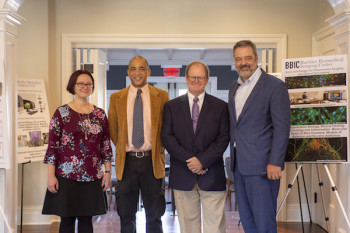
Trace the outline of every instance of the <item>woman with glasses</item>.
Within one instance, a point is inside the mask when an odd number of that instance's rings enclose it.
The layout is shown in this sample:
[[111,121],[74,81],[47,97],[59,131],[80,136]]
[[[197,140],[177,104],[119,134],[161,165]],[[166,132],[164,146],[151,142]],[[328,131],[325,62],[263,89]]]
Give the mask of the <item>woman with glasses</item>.
[[[108,188],[111,178],[111,163],[113,159],[110,142],[108,121],[104,110],[89,103],[88,98],[92,93],[94,89],[94,80],[90,72],[83,70],[78,70],[73,73],[70,78],[67,87],[67,91],[74,95],[74,100],[58,108],[55,112],[50,122],[49,129],[49,137],[48,148],[43,162],[48,165],[48,173],[47,190],[42,213],[45,214],[52,214],[60,216],[61,220],[59,233],[75,233],[75,221],[78,220],[78,233],[93,233],[92,216],[105,214],[107,205],[104,191]],[[105,172],[102,168],[103,163],[105,167]]]

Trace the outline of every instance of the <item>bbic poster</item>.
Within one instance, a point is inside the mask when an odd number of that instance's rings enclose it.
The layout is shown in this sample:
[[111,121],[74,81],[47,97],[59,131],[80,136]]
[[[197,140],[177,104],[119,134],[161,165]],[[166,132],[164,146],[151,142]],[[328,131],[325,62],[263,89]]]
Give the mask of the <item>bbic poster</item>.
[[347,82],[348,72],[346,55],[288,59],[283,60],[282,75],[289,90],[289,94],[291,107],[291,130],[290,137],[287,149],[286,162],[338,163],[348,161],[348,117],[348,93]]
[[48,139],[49,123],[50,119],[48,105],[45,88],[44,80],[34,79],[18,79],[17,82],[18,94],[17,107],[18,111],[17,116],[17,145],[18,163],[41,161],[43,160],[48,144]]

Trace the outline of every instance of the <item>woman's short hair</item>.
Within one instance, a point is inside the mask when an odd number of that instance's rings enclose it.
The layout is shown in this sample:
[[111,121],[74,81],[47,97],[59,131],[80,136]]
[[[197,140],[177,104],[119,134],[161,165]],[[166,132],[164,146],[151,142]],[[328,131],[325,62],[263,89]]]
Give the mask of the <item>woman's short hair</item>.
[[94,90],[94,79],[92,75],[89,71],[85,70],[78,70],[74,72],[71,75],[66,88],[67,91],[72,94],[75,95],[74,87],[76,84],[79,75],[80,76],[81,74],[85,74],[89,75],[92,81],[93,86],[92,87],[92,93]]

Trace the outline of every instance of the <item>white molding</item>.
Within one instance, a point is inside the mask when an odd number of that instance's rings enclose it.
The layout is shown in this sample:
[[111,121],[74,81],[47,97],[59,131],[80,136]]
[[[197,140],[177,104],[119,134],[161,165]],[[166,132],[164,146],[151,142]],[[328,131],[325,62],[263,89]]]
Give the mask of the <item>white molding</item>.
[[335,32],[334,31],[333,27],[332,27],[329,25],[325,27],[318,30],[313,33],[313,39],[314,37],[315,41],[319,41],[326,38],[333,36]]
[[329,4],[333,7],[334,11],[336,14],[340,12],[344,12],[342,11],[349,9],[349,0],[328,0]]
[[[43,215],[42,212],[42,205],[37,205],[39,206],[24,206],[23,209],[23,225],[46,225],[50,224],[54,221],[58,221],[56,220],[51,220],[51,216],[49,215]],[[17,210],[17,215],[20,219],[21,214],[20,211],[21,211],[19,207]]]
[[235,42],[244,39],[250,39],[255,42],[258,48],[265,47],[277,48],[277,73],[280,70],[282,59],[287,58],[287,38],[286,34],[242,34],[238,35],[230,34],[217,34],[213,35],[205,34],[62,34],[62,83],[61,87],[62,93],[62,103],[66,103],[70,101],[71,97],[65,93],[65,83],[67,83],[72,71],[72,49],[77,47],[82,48],[228,48],[232,49]]
[[[335,29],[338,29],[349,24],[350,18],[350,10],[346,10],[342,12],[331,17],[325,20]],[[348,30],[345,30],[346,33]],[[340,33],[338,32],[337,32],[338,34]],[[340,34],[342,33],[341,31]],[[347,29],[347,27],[345,28]]]
[[[10,163],[9,169],[5,170],[1,169],[0,176],[0,199],[0,203],[6,215],[7,220],[11,228],[15,229],[17,224],[17,215],[16,211],[18,203],[18,172],[16,139],[16,121],[15,121],[17,112],[15,108],[17,101],[16,87],[17,83],[17,48],[18,28],[25,20],[16,13],[8,9],[0,9],[0,58],[1,64],[5,69],[5,98],[7,102],[7,118],[8,122],[3,125],[8,128],[8,138],[9,138],[7,147]],[[6,232],[4,227],[5,225],[2,216],[0,218],[0,232]]]
[[312,34],[312,56],[321,56],[334,55],[336,51],[335,50],[335,42],[334,44],[335,31],[333,27],[329,26],[327,26],[317,31]]

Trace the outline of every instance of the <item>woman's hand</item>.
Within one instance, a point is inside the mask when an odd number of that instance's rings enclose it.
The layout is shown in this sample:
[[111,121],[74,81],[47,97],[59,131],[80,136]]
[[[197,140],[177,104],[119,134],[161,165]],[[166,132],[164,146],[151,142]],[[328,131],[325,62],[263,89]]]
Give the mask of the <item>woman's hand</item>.
[[50,164],[48,164],[48,174],[47,187],[50,192],[55,194],[56,193],[57,193],[59,188],[59,184],[57,179],[55,175],[55,169],[56,169],[54,165]]
[[103,191],[105,191],[109,188],[111,181],[111,173],[105,173],[103,177],[101,187],[102,185]]
[[49,176],[48,179],[47,183],[47,187],[50,192],[55,194],[56,193],[57,193],[59,188],[59,184],[57,178],[54,176]]

